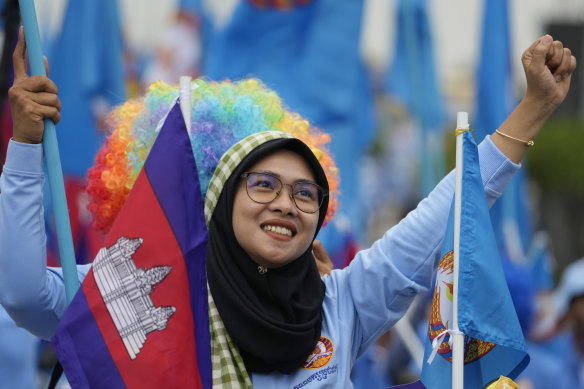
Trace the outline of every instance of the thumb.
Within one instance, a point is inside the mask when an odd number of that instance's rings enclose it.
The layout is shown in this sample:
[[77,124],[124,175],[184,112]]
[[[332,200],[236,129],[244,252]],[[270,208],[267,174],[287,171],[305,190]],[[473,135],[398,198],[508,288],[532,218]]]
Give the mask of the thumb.
[[553,38],[549,35],[545,35],[538,39],[523,53],[522,60],[524,68],[528,68],[534,64],[537,66],[539,65],[543,66],[545,63],[547,58],[553,54]]
[[27,68],[25,57],[26,45],[24,35],[24,30],[22,26],[20,26],[17,44],[13,53],[14,84],[15,84],[22,80],[26,79],[28,77]]
[[328,255],[322,244],[319,240],[314,240],[313,245],[313,251],[314,255],[317,260],[324,260],[328,259]]
[[328,255],[324,247],[320,241],[316,240],[313,243],[313,252],[318,270],[321,276],[328,274],[334,269],[334,265]]
[[49,65],[48,60],[46,56],[43,56],[44,63],[46,76],[48,77],[49,75]]

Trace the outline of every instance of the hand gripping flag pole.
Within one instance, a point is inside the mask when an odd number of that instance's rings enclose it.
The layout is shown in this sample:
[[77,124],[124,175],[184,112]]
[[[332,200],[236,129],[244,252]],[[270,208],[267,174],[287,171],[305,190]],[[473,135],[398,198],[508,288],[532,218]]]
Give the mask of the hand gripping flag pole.
[[463,133],[469,130],[468,117],[468,112],[458,112],[457,117],[456,140],[456,166],[455,173],[454,224],[453,269],[453,305],[452,312],[453,316],[452,337],[453,341],[452,358],[452,389],[463,389],[464,385],[464,334],[459,331],[458,316],[458,298],[460,259],[460,245],[461,211],[462,180],[463,172]]
[[[59,251],[63,272],[67,301],[71,302],[79,286],[77,275],[74,249],[63,178],[57,140],[55,125],[51,119],[44,119],[44,125],[43,146],[54,212]],[[31,75],[46,75],[35,9],[33,0],[19,0],[21,14],[25,35],[29,60]]]

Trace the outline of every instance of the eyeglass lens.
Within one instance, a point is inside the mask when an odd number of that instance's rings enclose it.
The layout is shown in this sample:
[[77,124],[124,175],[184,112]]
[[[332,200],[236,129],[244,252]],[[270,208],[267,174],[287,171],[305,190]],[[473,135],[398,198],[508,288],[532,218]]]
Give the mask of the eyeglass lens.
[[[247,193],[252,200],[259,203],[268,203],[276,199],[282,189],[283,185],[280,179],[269,174],[261,173],[247,173]],[[322,190],[315,184],[307,182],[297,182],[292,186],[292,197],[296,205],[302,212],[313,213],[317,211],[322,203],[323,195]]]

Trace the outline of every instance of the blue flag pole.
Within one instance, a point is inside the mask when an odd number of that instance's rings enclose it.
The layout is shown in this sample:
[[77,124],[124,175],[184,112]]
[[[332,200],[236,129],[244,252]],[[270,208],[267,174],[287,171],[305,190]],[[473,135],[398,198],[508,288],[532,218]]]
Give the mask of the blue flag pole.
[[[79,286],[77,275],[75,256],[67,204],[56,133],[55,125],[51,119],[44,119],[44,125],[43,146],[54,212],[58,244],[67,298],[68,302],[72,300]],[[33,0],[19,0],[21,14],[25,35],[29,60],[31,75],[46,75],[35,8]]]

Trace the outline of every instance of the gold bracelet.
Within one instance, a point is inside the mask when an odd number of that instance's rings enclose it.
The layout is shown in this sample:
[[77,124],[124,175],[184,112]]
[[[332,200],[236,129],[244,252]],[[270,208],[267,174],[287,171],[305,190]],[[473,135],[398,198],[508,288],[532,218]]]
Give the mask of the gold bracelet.
[[504,133],[503,133],[497,129],[495,132],[500,135],[505,137],[516,141],[524,144],[528,147],[530,147],[534,145],[534,141],[532,140],[527,141],[513,137]]

